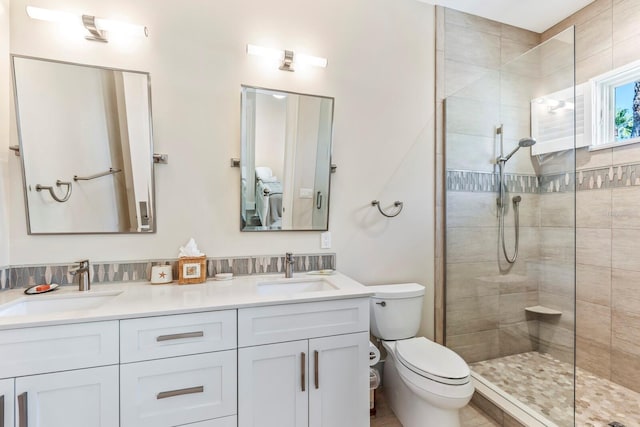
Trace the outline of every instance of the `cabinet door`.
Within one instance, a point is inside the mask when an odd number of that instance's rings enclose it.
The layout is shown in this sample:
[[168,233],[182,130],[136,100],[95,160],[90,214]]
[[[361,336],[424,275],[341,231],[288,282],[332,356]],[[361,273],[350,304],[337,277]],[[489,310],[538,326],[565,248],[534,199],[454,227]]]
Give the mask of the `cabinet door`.
[[244,348],[238,350],[238,384],[239,390],[238,422],[239,427],[307,427],[308,421],[308,340]]
[[15,382],[16,388],[16,398],[17,426],[24,427],[118,427],[119,423],[118,384],[118,366],[108,366],[106,367],[94,368],[17,378]]
[[14,379],[7,379],[5,380],[0,380],[0,427],[14,427]]
[[310,371],[309,386],[309,427],[360,427],[369,425],[369,404],[368,351],[369,333],[361,333],[313,339],[309,340]]

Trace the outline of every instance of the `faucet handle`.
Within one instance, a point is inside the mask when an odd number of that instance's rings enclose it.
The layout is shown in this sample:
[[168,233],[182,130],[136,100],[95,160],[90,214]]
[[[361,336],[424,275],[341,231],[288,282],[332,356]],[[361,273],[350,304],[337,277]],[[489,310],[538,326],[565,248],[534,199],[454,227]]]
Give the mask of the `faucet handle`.
[[88,271],[90,265],[90,261],[88,259],[84,260],[76,261],[74,266],[73,266],[69,269],[69,273],[73,275],[77,274],[79,271],[83,270]]

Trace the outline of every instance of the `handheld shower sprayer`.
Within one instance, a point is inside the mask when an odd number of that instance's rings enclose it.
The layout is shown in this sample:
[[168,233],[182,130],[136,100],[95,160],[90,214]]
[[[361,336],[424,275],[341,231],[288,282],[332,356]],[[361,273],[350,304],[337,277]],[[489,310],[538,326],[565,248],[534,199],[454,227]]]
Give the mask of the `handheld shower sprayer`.
[[537,141],[533,138],[529,137],[527,138],[523,138],[518,141],[518,145],[506,156],[501,155],[497,160],[499,162],[505,162],[509,160],[520,148],[526,147],[530,147],[536,143]]
[[530,147],[536,143],[535,139],[531,137],[523,138],[518,141],[518,145],[506,156],[502,153],[504,139],[503,130],[503,124],[496,128],[496,132],[500,137],[500,143],[501,155],[495,160],[499,167],[499,196],[497,200],[499,220],[499,237],[501,241],[504,255],[507,262],[511,264],[515,263],[518,255],[519,239],[519,205],[522,199],[519,195],[513,198],[513,203],[515,219],[515,249],[513,257],[509,256],[506,249],[504,233],[504,227],[506,208],[505,198],[506,188],[504,177],[506,163],[521,147]]

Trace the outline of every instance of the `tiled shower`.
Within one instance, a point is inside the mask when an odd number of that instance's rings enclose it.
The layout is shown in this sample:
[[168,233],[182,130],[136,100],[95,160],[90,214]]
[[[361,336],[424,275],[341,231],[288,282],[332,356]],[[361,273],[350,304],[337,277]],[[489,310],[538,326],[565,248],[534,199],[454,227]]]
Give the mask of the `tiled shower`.
[[[640,276],[640,148],[635,145],[591,152],[587,147],[531,156],[530,150],[521,150],[506,164],[508,196],[520,195],[520,255],[513,267],[506,264],[498,243],[496,198],[498,193],[496,158],[501,152],[495,130],[499,124],[505,124],[504,152],[510,152],[520,138],[541,132],[530,119],[532,100],[574,86],[604,72],[640,58],[636,46],[640,30],[631,23],[640,18],[640,3],[626,0],[597,1],[540,35],[444,8],[438,9],[438,88],[444,111],[443,152],[445,208],[444,242],[445,343],[464,357],[476,372],[494,382],[517,399],[557,425],[604,425],[615,420],[628,426],[637,424],[639,414],[632,409],[640,406],[640,299],[637,295]],[[578,140],[588,137],[579,91],[575,100],[575,134]],[[513,209],[508,210],[505,230],[507,248],[513,251]],[[524,308],[538,305],[553,309],[562,315],[529,314]],[[573,137],[573,120],[567,127]]]

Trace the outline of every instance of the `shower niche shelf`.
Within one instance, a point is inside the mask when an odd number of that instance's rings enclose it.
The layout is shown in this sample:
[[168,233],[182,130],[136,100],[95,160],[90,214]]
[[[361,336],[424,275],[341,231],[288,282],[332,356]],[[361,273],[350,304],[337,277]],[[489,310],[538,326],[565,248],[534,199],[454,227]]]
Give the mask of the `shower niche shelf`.
[[556,316],[562,315],[562,312],[557,310],[542,306],[538,305],[536,306],[527,307],[526,306],[525,311],[536,314],[547,315],[558,315]]

